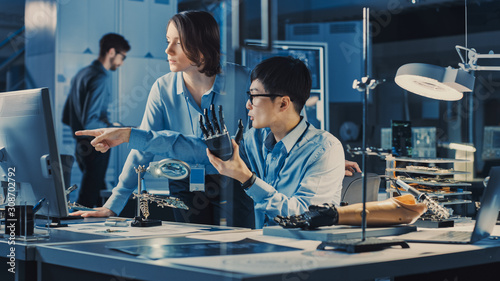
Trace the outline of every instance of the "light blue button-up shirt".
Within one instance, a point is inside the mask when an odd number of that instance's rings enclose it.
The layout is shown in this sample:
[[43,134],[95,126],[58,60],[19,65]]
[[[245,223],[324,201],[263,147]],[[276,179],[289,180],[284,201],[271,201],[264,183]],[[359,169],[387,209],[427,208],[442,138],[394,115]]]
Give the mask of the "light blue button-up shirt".
[[315,128],[303,119],[295,128],[280,141],[276,143],[273,133],[268,129],[251,129],[245,137],[245,142],[241,149],[243,159],[251,170],[256,173],[257,178],[253,186],[247,190],[247,194],[253,199],[256,218],[256,228],[261,228],[265,225],[275,225],[273,218],[279,215],[285,216],[301,214],[308,210],[308,206],[314,204],[333,203],[339,206],[341,194],[342,182],[345,172],[345,163],[343,147],[339,140],[329,133]]
[[[340,201],[342,182],[345,172],[345,163],[343,147],[339,140],[329,133],[315,128],[303,119],[297,126],[277,144],[270,128],[260,129],[253,128],[246,132],[240,147],[240,155],[250,169],[256,173],[257,178],[254,184],[246,192],[254,201],[256,220],[256,228],[261,228],[266,225],[275,225],[273,218],[278,215],[286,216],[300,214],[308,210],[308,206],[314,204],[333,203],[338,205]],[[132,129],[129,145],[132,148],[186,161],[196,160],[200,163],[209,164],[206,154],[206,145],[202,139],[190,136],[186,136],[170,131],[157,132]]]
[[[242,119],[246,125],[248,118],[245,108],[247,98],[245,93],[248,89],[250,84],[249,71],[244,67],[228,63],[223,68],[222,74],[217,75],[213,87],[202,96],[201,107],[197,105],[192,96],[186,88],[181,72],[171,72],[157,79],[151,89],[140,129],[157,131],[166,130],[174,131],[188,136],[201,137],[202,133],[198,122],[200,114],[213,103],[217,107],[222,104],[228,130],[233,133],[237,131],[237,119]],[[125,163],[117,185],[113,190],[111,196],[103,206],[118,214],[121,212],[131,194],[137,187],[137,175],[134,168],[140,165],[147,165],[155,158],[153,153],[135,150],[131,150]],[[214,167],[210,165],[206,169],[207,174],[218,174]],[[196,158],[188,164],[199,164]]]

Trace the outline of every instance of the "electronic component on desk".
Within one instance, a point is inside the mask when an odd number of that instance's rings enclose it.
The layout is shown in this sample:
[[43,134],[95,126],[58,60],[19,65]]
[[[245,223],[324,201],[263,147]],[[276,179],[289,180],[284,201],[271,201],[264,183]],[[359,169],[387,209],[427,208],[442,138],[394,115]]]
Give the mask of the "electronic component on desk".
[[421,171],[425,171],[441,173],[448,173],[454,171],[451,167],[451,169],[446,169],[435,167],[417,166],[412,165],[408,165],[407,167],[406,165],[406,169],[411,170]]
[[107,229],[105,230],[96,231],[96,233],[107,233],[122,232],[129,232],[125,230],[108,229]]
[[105,226],[125,227],[129,226],[128,222],[129,220],[125,218],[107,218],[105,222]]
[[435,172],[439,170],[439,168],[435,167],[416,166],[412,165],[408,165],[407,164],[406,169],[411,170],[416,170],[421,171],[419,170],[426,171],[431,171]]

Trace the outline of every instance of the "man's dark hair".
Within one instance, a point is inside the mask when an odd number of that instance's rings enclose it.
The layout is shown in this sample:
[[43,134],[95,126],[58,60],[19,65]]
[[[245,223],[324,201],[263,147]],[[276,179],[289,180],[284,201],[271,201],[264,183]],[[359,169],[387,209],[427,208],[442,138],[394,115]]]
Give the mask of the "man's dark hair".
[[122,36],[118,34],[114,33],[110,33],[106,34],[101,38],[99,43],[100,47],[100,51],[99,56],[101,57],[105,57],[106,53],[112,48],[114,48],[117,53],[120,52],[128,52],[131,48],[127,40]]
[[[310,73],[305,63],[298,59],[289,56],[287,57],[281,57],[277,56],[265,60],[260,63],[252,70],[251,77],[252,82],[257,79],[262,83],[268,95],[269,94],[275,94],[289,96],[293,103],[296,111],[299,115],[302,109],[310,95],[312,82]],[[274,100],[275,96],[270,98]]]
[[211,77],[221,72],[220,59],[220,34],[218,24],[210,13],[203,11],[184,11],[173,16],[170,20],[168,24],[174,24],[178,31],[182,49],[190,61],[194,62],[197,67],[204,65],[200,72],[205,74],[206,76]]

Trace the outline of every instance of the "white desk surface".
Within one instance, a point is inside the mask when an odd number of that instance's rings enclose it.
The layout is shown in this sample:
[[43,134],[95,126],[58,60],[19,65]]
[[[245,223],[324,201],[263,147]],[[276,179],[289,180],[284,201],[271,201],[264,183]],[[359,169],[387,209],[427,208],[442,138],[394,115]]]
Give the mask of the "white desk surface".
[[[340,251],[320,251],[316,249],[320,241],[300,240],[262,235],[262,230],[200,233],[186,234],[177,242],[171,238],[167,241],[160,238],[152,238],[128,240],[126,245],[137,245],[160,246],[166,243],[183,243],[187,240],[230,242],[249,238],[267,243],[300,248],[296,251],[250,254],[158,259],[150,260],[110,250],[109,248],[119,244],[125,245],[123,241],[102,241],[92,243],[42,246],[38,248],[39,257],[41,261],[84,270],[105,273],[112,271],[121,276],[134,277],[146,280],[159,280],[158,277],[171,275],[176,276],[175,280],[181,280],[180,276],[189,276],[189,278],[202,277],[206,280],[219,280],[223,277],[232,280],[282,280],[292,276],[308,276],[314,278],[324,278],[335,275],[339,280],[358,280],[407,275],[491,263],[500,261],[500,240],[488,238],[471,245],[411,243],[409,250],[397,246],[379,251],[352,254]],[[472,230],[472,224],[463,226],[459,225],[452,230]],[[493,234],[500,234],[500,227],[496,227]],[[70,261],[75,259],[83,262],[76,263]]]

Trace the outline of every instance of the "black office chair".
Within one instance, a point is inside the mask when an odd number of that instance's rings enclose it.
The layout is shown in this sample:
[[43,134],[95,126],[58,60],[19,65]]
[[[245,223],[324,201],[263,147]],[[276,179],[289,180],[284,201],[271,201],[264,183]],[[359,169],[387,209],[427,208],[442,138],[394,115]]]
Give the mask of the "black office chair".
[[[362,201],[362,182],[361,173],[354,173],[354,176],[345,176],[343,182],[342,187],[341,198],[341,202],[350,204],[361,203]],[[374,173],[366,173],[367,181],[367,189],[366,202],[374,201],[378,201],[378,194],[381,181],[380,176]]]

